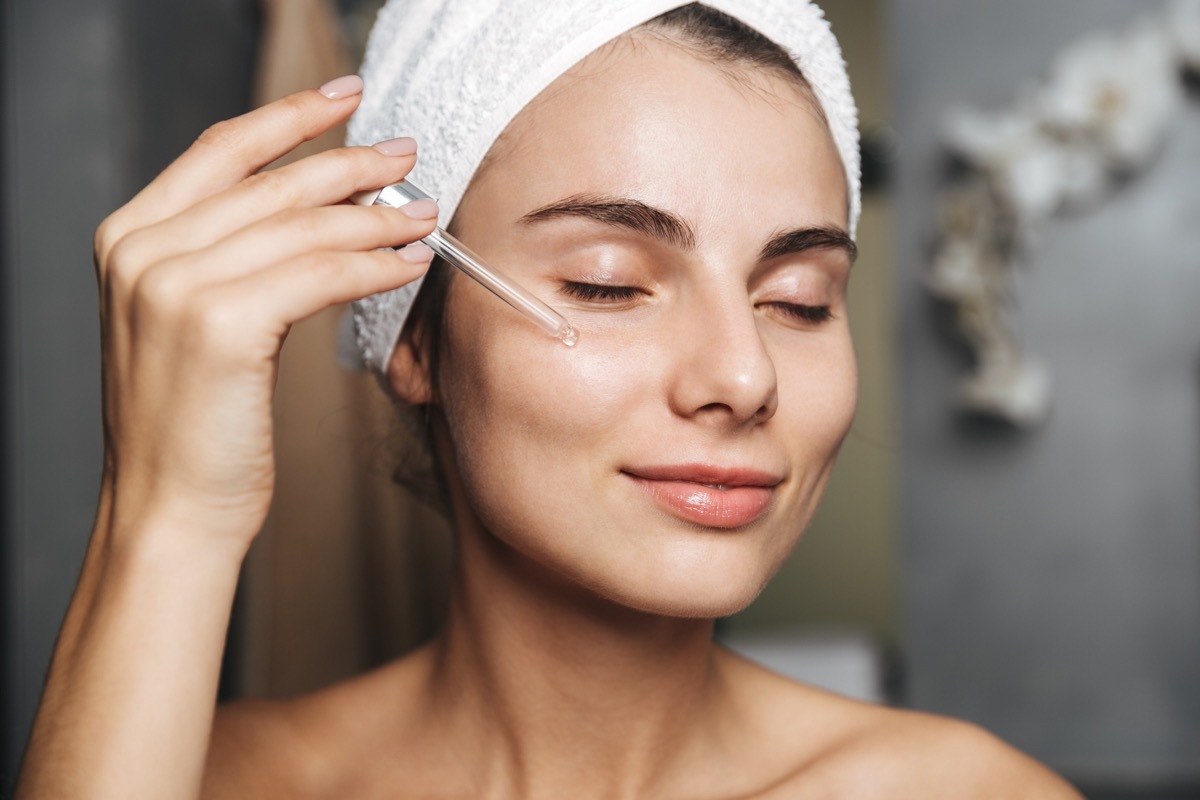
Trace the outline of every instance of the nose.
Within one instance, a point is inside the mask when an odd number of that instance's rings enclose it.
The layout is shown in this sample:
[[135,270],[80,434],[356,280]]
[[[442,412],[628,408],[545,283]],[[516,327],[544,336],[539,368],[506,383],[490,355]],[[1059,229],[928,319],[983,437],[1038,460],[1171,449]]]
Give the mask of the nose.
[[672,348],[675,362],[670,393],[674,413],[701,421],[709,425],[736,428],[765,422],[775,414],[778,403],[778,385],[775,364],[765,345],[756,314],[748,299],[743,296],[738,303],[724,297],[691,308]]

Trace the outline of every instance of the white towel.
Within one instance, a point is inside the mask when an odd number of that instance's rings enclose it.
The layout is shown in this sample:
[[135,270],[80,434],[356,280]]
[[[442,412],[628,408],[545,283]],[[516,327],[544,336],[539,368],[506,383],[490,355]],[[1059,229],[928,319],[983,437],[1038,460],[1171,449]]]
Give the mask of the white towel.
[[[414,136],[423,146],[411,179],[439,201],[442,220],[451,219],[472,176],[496,139],[523,107],[565,71],[604,44],[662,13],[688,3],[680,0],[389,0],[380,12],[371,33],[361,74],[365,83],[364,99],[349,124],[348,143],[368,144],[402,135]],[[704,4],[738,19],[787,50],[809,82],[824,110],[847,177],[850,200],[850,227],[853,235],[861,209],[857,113],[840,49],[820,8],[806,0],[704,0]],[[384,372],[419,285],[416,281],[402,288],[369,297],[354,304],[354,327],[364,366]]]

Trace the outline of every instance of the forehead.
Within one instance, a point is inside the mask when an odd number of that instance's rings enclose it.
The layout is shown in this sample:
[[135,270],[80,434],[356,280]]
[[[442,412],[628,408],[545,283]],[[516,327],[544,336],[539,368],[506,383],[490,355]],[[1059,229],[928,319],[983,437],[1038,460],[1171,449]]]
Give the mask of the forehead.
[[701,224],[737,204],[770,202],[788,210],[790,224],[847,225],[847,196],[844,172],[829,130],[809,91],[796,80],[761,68],[714,64],[659,36],[634,34],[610,43],[558,79],[513,120],[476,179],[476,184],[504,184],[515,202],[522,198],[530,208],[583,192],[628,196],[669,209]]

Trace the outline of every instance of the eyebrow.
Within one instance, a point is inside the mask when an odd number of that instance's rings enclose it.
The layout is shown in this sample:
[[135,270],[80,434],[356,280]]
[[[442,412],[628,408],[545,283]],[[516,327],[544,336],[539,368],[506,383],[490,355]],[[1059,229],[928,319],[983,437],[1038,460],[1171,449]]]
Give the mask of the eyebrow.
[[593,220],[654,238],[683,250],[691,250],[695,248],[697,238],[694,229],[678,215],[633,199],[581,194],[573,196],[537,209],[526,214],[519,220],[523,223],[533,223],[563,217],[575,217]]
[[[579,194],[541,207],[522,216],[518,222],[529,224],[560,218],[582,218],[621,228],[656,239],[683,250],[693,250],[696,245],[697,235],[691,225],[678,215],[633,199],[586,194]],[[775,234],[760,250],[759,259],[764,261],[791,254],[817,249],[825,250],[836,249],[844,250],[852,262],[857,258],[857,247],[846,231],[832,226],[806,226]]]
[[812,250],[844,250],[852,264],[857,258],[858,252],[856,244],[846,231],[832,226],[813,226],[794,229],[776,234],[764,245],[759,256],[761,262],[787,255]]

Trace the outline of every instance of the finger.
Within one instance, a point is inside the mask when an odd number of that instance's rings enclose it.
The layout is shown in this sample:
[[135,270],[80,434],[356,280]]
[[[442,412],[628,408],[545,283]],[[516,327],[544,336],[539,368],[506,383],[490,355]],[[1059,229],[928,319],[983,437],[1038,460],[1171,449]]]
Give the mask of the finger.
[[326,251],[309,253],[247,276],[208,289],[196,298],[198,305],[209,310],[205,327],[211,335],[230,336],[230,345],[251,344],[245,340],[246,320],[268,316],[271,336],[262,343],[264,350],[246,355],[261,357],[274,357],[270,342],[283,337],[290,326],[329,307],[400,287],[424,275],[434,252],[426,245],[416,244],[398,251],[380,250],[365,252]]
[[174,318],[193,303],[195,297],[211,288],[308,254],[332,251],[363,251],[409,243],[429,234],[436,225],[436,203],[422,199],[399,209],[382,206],[365,207],[346,205],[284,211],[235,233],[213,246],[169,260],[138,272],[123,262],[122,246],[114,250],[111,279],[104,284],[103,301],[108,308],[108,350],[118,355],[127,352],[131,343],[130,332],[138,319]]
[[125,257],[149,265],[171,256],[200,249],[256,221],[265,219],[287,208],[325,206],[341,201],[358,191],[396,183],[406,176],[415,162],[416,141],[407,138],[383,142],[374,147],[340,148],[309,157],[279,169],[258,173],[170,218],[129,234],[120,245]]
[[174,291],[184,294],[251,274],[276,264],[298,258],[310,253],[333,251],[361,251],[405,245],[430,234],[436,225],[437,206],[431,201],[417,201],[399,209],[382,206],[363,207],[348,205],[325,206],[317,209],[288,209],[236,232],[212,246],[171,260],[153,268],[146,274],[154,281],[168,281]]
[[319,89],[307,90],[286,97],[235,118],[216,123],[201,134],[195,143],[129,202],[106,220],[97,235],[97,259],[102,266],[112,245],[130,231],[172,216],[197,202],[237,183],[296,147],[341,123],[355,110],[361,97],[361,81],[355,75],[329,82]]

